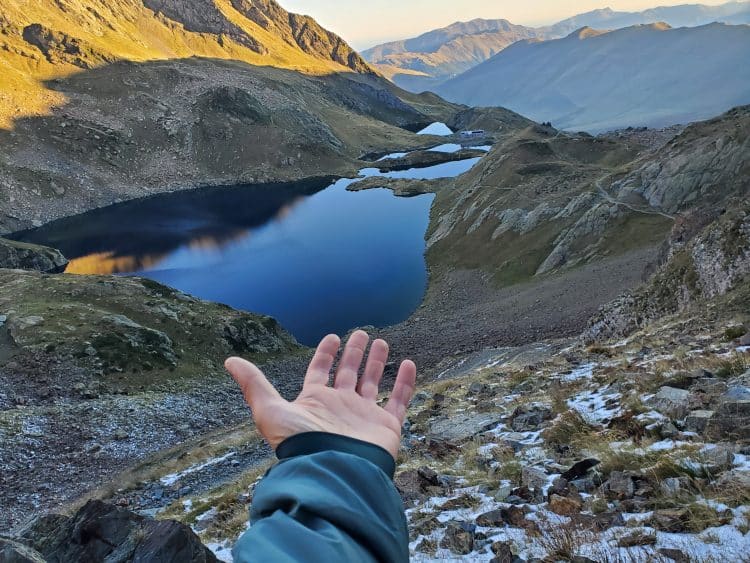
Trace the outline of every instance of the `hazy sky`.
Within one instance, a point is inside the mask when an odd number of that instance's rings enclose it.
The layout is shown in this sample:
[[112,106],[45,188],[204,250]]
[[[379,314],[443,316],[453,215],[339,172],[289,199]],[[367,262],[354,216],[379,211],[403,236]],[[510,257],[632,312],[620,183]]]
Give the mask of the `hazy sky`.
[[476,18],[505,18],[516,24],[533,25],[549,24],[573,15],[599,8],[609,7],[615,10],[626,11],[641,10],[659,5],[673,5],[689,3],[722,4],[728,0],[589,0],[566,1],[562,0],[440,0],[369,0],[365,1],[339,0],[279,0],[281,5],[289,11],[311,15],[323,26],[339,34],[357,49],[361,50],[386,41],[411,37],[432,29],[442,27],[456,21],[465,21]]

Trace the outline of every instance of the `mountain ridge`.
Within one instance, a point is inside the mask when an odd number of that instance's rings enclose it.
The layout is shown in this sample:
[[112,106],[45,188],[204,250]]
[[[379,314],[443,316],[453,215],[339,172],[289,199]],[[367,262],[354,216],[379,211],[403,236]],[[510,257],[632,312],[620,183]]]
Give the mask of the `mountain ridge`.
[[[415,38],[385,43],[362,51],[363,57],[398,85],[414,92],[433,88],[454,76],[490,58],[514,42],[526,39],[548,40],[562,38],[583,27],[603,29],[617,29],[634,25],[663,21],[675,27],[704,25],[716,21],[732,24],[750,23],[750,2],[739,1],[715,6],[696,4],[658,7],[640,12],[620,12],[607,8],[586,12],[547,26],[537,27],[517,26],[503,19],[494,20],[476,19],[469,22],[456,22],[446,27],[427,32]],[[480,39],[475,29],[478,25],[490,29],[494,25],[499,26],[499,22],[505,22],[508,26],[523,32],[511,36],[507,31]],[[447,38],[442,48],[444,52],[442,57],[434,57],[435,50],[420,50],[419,38],[428,37],[437,38],[442,36]],[[463,42],[476,46],[475,52],[469,57],[459,47]],[[465,35],[460,35],[461,26],[467,26]],[[473,28],[467,24],[475,24]]]
[[[594,132],[631,126],[661,126],[704,119],[750,101],[750,72],[743,63],[750,46],[750,26],[714,23],[692,28],[674,28],[652,22],[599,34],[583,29],[561,39],[542,42],[517,42],[494,57],[437,87],[437,93],[451,101],[481,106],[504,106],[538,121],[551,121],[559,128]],[[686,53],[701,53],[701,57],[687,57]]]

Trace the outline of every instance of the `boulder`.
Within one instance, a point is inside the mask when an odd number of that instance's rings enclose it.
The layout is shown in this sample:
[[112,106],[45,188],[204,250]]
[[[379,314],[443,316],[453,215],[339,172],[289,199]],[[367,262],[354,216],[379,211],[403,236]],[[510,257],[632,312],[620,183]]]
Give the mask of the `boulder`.
[[620,500],[630,498],[635,494],[635,486],[631,475],[620,471],[613,471],[610,475],[609,479],[605,485],[607,491],[609,496]]
[[735,450],[733,445],[729,444],[717,444],[715,445],[708,445],[700,451],[700,461],[714,471],[720,471],[731,468],[734,463]]
[[660,388],[656,394],[645,402],[654,409],[666,415],[676,419],[682,419],[689,410],[690,398],[690,392],[686,390],[672,387],[665,386]]
[[0,537],[0,563],[46,563],[45,559],[36,551],[29,547],[10,539]]
[[71,518],[59,516],[43,517],[33,522],[22,530],[17,540],[38,552],[46,561],[84,561],[92,563],[144,563],[158,561],[164,563],[218,563],[218,560],[189,527],[174,521],[157,521],[118,507],[94,500],[87,503]]
[[496,561],[498,563],[512,563],[515,559],[510,542],[496,541],[491,545],[491,549],[495,556],[492,561]]
[[530,466],[523,466],[521,480],[522,486],[528,487],[530,489],[536,491],[542,491],[548,480],[547,473],[541,468]]
[[579,497],[567,497],[556,494],[552,494],[549,501],[549,509],[556,514],[563,516],[572,516],[580,513],[582,509],[583,504]]
[[501,419],[501,415],[496,413],[490,413],[462,414],[452,417],[443,419],[432,423],[427,438],[454,443],[462,443],[487,430],[493,428],[498,425]]
[[0,238],[0,268],[24,270],[34,270],[46,273],[60,273],[64,271],[68,263],[67,259],[58,250],[42,246],[18,242]]
[[704,432],[715,413],[714,411],[708,410],[696,410],[689,413],[685,419],[685,431],[700,433]]
[[517,407],[511,416],[510,420],[510,424],[513,430],[517,432],[521,432],[537,430],[543,422],[551,420],[552,416],[552,410],[551,405],[543,403],[533,403]]
[[709,422],[705,431],[705,434],[712,439],[728,439],[743,440],[750,439],[750,400],[734,400],[726,399],[721,402],[714,415]]
[[461,555],[467,555],[472,552],[474,548],[475,530],[475,525],[464,522],[457,522],[453,521],[448,523],[444,536],[440,543],[440,547],[447,549],[456,554]]

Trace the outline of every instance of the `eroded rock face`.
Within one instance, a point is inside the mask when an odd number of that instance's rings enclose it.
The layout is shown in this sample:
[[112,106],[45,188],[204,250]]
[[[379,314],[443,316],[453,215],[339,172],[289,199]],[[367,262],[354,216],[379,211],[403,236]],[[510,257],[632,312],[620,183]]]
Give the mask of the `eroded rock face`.
[[750,273],[750,203],[746,200],[729,201],[727,212],[702,230],[688,243],[681,236],[669,242],[675,249],[667,249],[662,253],[669,258],[645,285],[616,299],[603,307],[591,320],[583,336],[586,341],[591,342],[624,336],[660,317],[687,309],[691,304],[725,294],[745,281]]
[[[737,108],[722,116],[691,127],[660,150],[657,157],[630,174],[615,186],[623,197],[627,193],[636,193],[645,198],[652,207],[673,213],[701,199],[714,199],[732,193],[747,193],[750,182],[750,122],[747,108]],[[733,122],[733,127],[725,128],[724,124],[729,121]]]
[[58,250],[47,247],[13,241],[6,239],[0,238],[0,268],[27,270],[36,270],[45,273],[58,273],[64,271],[68,261]]
[[[213,563],[218,561],[211,551],[201,543],[197,535],[186,525],[173,521],[157,521],[99,501],[90,501],[71,518],[56,515],[39,518],[23,529],[14,541],[22,545],[30,554],[27,559],[11,559],[7,561],[51,562],[78,561],[117,563],[133,562],[196,563]],[[14,547],[18,553],[24,553],[21,547]],[[34,559],[36,552],[41,558]]]

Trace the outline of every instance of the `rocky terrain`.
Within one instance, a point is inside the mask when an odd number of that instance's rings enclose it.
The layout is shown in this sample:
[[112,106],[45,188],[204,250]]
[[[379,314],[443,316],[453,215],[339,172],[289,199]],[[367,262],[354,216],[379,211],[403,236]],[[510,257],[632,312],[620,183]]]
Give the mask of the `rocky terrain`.
[[[37,511],[55,507],[99,486],[103,480],[132,465],[136,460],[195,436],[237,422],[246,411],[223,367],[224,358],[237,353],[267,365],[271,373],[298,372],[308,353],[271,318],[235,311],[226,306],[205,302],[144,279],[95,276],[48,275],[32,271],[0,269],[0,428],[1,503],[0,529],[12,528]],[[279,387],[293,393],[299,383],[291,377],[278,382]],[[33,264],[43,264],[47,249],[38,249],[41,258],[28,260]]]
[[410,133],[438,119],[447,120],[462,109],[433,96],[414,96],[398,89],[378,75],[340,39],[306,18],[285,12],[274,2],[200,0],[196,3],[126,0],[112,4],[93,0],[35,3],[33,9],[10,7],[0,19],[0,58],[8,69],[0,82],[0,232],[19,230],[123,200],[190,187],[299,179],[322,174],[353,174],[360,165],[359,156],[379,149],[384,151],[421,146],[425,140]]
[[[407,508],[413,561],[621,561],[708,562],[723,559],[742,560],[748,547],[748,488],[750,484],[750,415],[746,412],[750,399],[750,280],[743,275],[715,296],[693,301],[677,314],[665,315],[616,339],[601,337],[594,345],[585,337],[543,340],[515,347],[489,348],[450,359],[424,376],[407,418],[396,483]],[[240,463],[257,437],[239,430],[214,437],[211,445],[180,456],[157,459],[136,471],[132,484],[110,494],[111,502],[189,524],[222,561],[231,561],[230,549],[234,539],[246,528],[247,508],[252,501],[253,488],[268,464],[257,460]],[[750,249],[748,233],[728,241]]]

